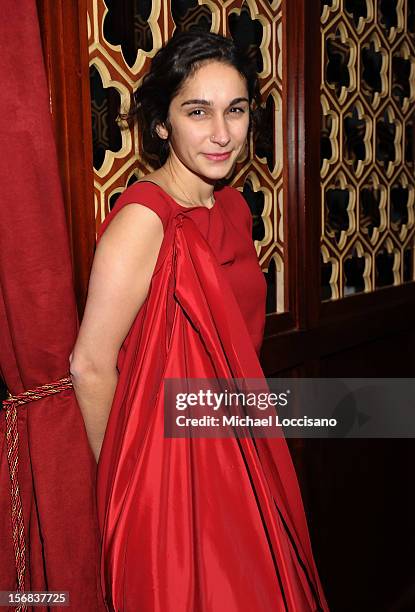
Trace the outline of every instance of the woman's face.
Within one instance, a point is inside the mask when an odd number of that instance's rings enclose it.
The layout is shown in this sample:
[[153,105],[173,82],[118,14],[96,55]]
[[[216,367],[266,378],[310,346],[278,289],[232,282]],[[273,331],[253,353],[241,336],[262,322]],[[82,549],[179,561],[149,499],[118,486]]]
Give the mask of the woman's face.
[[[213,181],[223,178],[231,171],[241,151],[245,146],[249,124],[249,104],[247,87],[245,80],[234,67],[224,63],[213,61],[201,65],[183,84],[180,90],[171,102],[168,117],[171,125],[170,146],[170,157],[176,157],[189,170],[205,179]],[[164,127],[161,136],[168,134]]]

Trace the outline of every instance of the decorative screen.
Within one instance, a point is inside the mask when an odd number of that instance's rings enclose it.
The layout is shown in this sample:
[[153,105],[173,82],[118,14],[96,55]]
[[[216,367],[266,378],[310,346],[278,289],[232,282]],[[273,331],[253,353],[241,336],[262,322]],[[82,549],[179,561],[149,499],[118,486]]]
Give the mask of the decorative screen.
[[322,281],[322,300],[332,300],[414,280],[414,176],[415,4],[409,0],[321,0],[322,67],[321,86],[322,121],[321,147],[322,243],[321,247]]

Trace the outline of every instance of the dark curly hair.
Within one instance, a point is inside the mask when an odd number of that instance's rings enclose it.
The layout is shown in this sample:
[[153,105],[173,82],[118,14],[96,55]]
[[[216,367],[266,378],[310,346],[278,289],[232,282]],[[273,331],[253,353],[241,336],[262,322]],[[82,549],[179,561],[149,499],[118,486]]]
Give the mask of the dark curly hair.
[[130,111],[120,117],[131,123],[137,119],[141,133],[143,156],[153,164],[163,165],[169,154],[169,142],[160,138],[155,129],[158,124],[164,124],[170,134],[171,127],[167,118],[170,104],[185,80],[195,72],[202,62],[213,60],[223,62],[232,66],[245,78],[251,110],[250,114],[249,131],[253,131],[254,141],[261,130],[265,111],[261,106],[261,99],[256,66],[254,61],[236,45],[233,40],[211,32],[194,30],[177,33],[157,52],[152,61],[150,70],[144,77],[142,82],[133,95]]

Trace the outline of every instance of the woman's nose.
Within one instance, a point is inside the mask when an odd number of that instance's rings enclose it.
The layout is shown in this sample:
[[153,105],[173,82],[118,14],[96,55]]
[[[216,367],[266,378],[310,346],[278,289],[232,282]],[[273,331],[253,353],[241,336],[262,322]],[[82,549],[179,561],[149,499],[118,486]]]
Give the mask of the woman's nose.
[[229,131],[226,122],[222,117],[213,122],[212,127],[212,133],[210,137],[211,142],[219,144],[221,146],[226,146],[230,140]]

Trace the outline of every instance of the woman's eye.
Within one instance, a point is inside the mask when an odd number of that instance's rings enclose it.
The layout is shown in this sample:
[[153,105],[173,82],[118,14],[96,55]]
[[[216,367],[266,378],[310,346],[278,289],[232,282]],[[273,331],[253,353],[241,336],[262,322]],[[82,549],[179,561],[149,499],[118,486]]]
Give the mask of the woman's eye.
[[[188,113],[188,116],[201,117],[205,116],[206,114],[206,110],[204,109],[194,109]],[[231,107],[228,111],[232,114],[241,114],[245,113],[245,109],[240,107]]]

